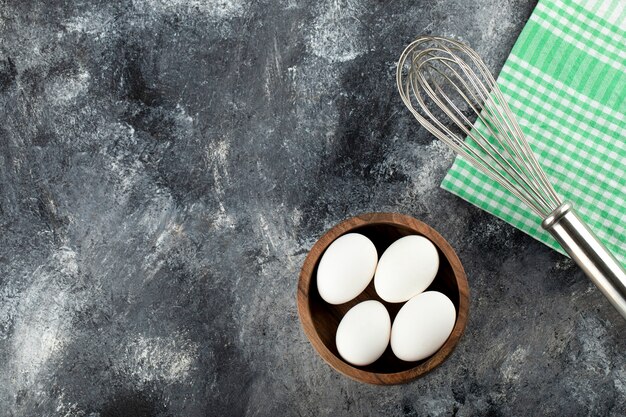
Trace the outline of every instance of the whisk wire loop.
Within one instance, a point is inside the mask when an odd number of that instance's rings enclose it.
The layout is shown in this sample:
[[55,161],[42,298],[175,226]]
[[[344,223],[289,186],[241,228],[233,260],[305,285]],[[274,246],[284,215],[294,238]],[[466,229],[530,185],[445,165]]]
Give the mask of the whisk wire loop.
[[[481,129],[475,128],[471,130],[467,127],[473,124],[458,108],[453,101],[443,90],[434,77],[432,82],[435,87],[435,93],[427,83],[423,84],[425,90],[432,94],[439,106],[442,107],[442,103],[435,99],[440,95],[445,101],[448,106],[455,111],[448,115],[461,129],[466,136],[473,138],[475,134],[479,134],[481,141],[474,140],[475,145],[479,147],[487,155],[493,157],[492,162],[496,163],[503,169],[507,169],[515,181],[519,181],[526,189],[535,190],[526,177],[524,172],[520,172],[517,167],[513,165],[507,157],[519,157],[515,149],[504,145],[502,150],[494,146],[486,136],[482,133]],[[474,105],[461,88],[447,75],[438,69],[433,68],[453,86],[458,94],[465,100],[470,107],[478,116],[480,120],[492,136],[497,138],[499,135],[499,131],[504,129],[497,119],[494,127]],[[457,80],[465,87],[467,87],[462,79],[454,69],[449,67]],[[547,204],[542,195],[537,193],[534,197],[542,201],[542,203]],[[490,108],[485,107],[484,111],[491,114]],[[423,81],[424,75],[420,74],[418,77]],[[483,143],[486,143],[489,149],[486,149]],[[448,68],[448,63],[444,63]],[[460,122],[458,118],[463,119]]]
[[[401,55],[397,71],[397,84],[403,101],[423,126],[482,172],[500,184],[530,207],[535,213],[543,218],[561,205],[561,201],[534,156],[502,93],[488,69],[477,53],[457,41],[436,37],[422,37],[410,44]],[[435,112],[442,112],[447,117],[440,121]]]

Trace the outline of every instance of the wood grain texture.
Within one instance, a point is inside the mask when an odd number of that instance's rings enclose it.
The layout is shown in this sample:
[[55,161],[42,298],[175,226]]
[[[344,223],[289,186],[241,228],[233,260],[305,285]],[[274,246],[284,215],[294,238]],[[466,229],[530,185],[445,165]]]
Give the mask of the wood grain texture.
[[[331,229],[319,239],[309,252],[302,267],[299,280],[297,298],[299,317],[305,333],[319,355],[334,369],[351,378],[366,383],[387,385],[405,383],[427,373],[442,363],[453,351],[465,329],[469,308],[469,290],[466,276],[460,261],[453,249],[442,236],[429,226],[409,216],[393,213],[370,213],[354,217],[342,222]],[[393,321],[397,313],[404,303],[389,303],[384,301],[376,294],[372,280],[367,288],[353,300],[339,305],[331,305],[322,300],[316,288],[316,277],[319,260],[326,249],[335,239],[349,232],[359,232],[373,241],[380,256],[389,245],[401,237],[409,235],[423,235],[432,241],[438,249],[440,257],[440,265],[439,270],[431,286],[427,289],[442,292],[452,300],[457,312],[456,323],[450,336],[443,346],[433,355],[425,360],[414,362],[405,362],[395,357],[389,345],[382,357],[372,364],[362,367],[356,367],[346,362],[339,356],[335,343],[335,336],[338,325],[345,313],[356,304],[365,300],[372,299],[382,302],[388,310]]]

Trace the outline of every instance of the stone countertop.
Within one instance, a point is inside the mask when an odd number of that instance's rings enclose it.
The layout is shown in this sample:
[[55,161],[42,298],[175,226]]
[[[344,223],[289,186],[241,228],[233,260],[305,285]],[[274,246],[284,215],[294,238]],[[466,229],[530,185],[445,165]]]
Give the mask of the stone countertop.
[[[400,101],[395,86],[395,62],[404,46],[421,32],[453,36],[470,43],[497,73],[534,6],[533,1],[459,0],[376,2],[357,0],[248,2],[241,0],[135,0],[118,2],[84,1],[51,2],[11,1],[0,3],[0,225],[0,416],[454,416],[569,415],[620,416],[626,415],[626,325],[571,261],[438,187],[454,156],[415,123]],[[436,228],[456,249],[466,269],[471,288],[471,310],[467,330],[454,354],[430,375],[406,385],[387,387],[363,385],[335,373],[317,356],[300,328],[295,302],[298,271],[310,246],[332,225],[357,213],[388,210],[412,215]]]

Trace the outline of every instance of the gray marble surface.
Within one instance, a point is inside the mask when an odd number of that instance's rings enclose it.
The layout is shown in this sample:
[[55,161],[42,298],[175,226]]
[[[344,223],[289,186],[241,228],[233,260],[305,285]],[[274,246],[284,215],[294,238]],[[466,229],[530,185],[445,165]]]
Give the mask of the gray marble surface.
[[[395,62],[403,47],[419,33],[436,33],[468,41],[497,73],[532,10],[534,1],[456,0],[380,2],[357,0],[246,2],[242,0],[0,1],[0,416],[460,416],[567,415],[620,416],[626,415],[626,325],[569,260],[438,187],[454,156],[418,126],[402,106],[394,85]],[[466,334],[450,359],[429,375],[410,384],[391,387],[365,386],[333,372],[315,353],[299,326],[295,302],[298,271],[309,248],[330,226],[356,213],[391,210],[412,215],[435,227],[456,248],[469,276],[472,307]]]

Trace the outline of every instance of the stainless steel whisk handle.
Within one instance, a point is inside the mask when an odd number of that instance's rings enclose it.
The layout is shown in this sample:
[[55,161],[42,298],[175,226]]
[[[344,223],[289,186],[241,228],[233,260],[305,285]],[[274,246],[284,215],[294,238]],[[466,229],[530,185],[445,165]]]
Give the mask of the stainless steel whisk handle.
[[543,220],[542,227],[551,234],[625,319],[626,319],[626,272],[616,259],[584,222],[580,218],[569,203],[564,203]]

